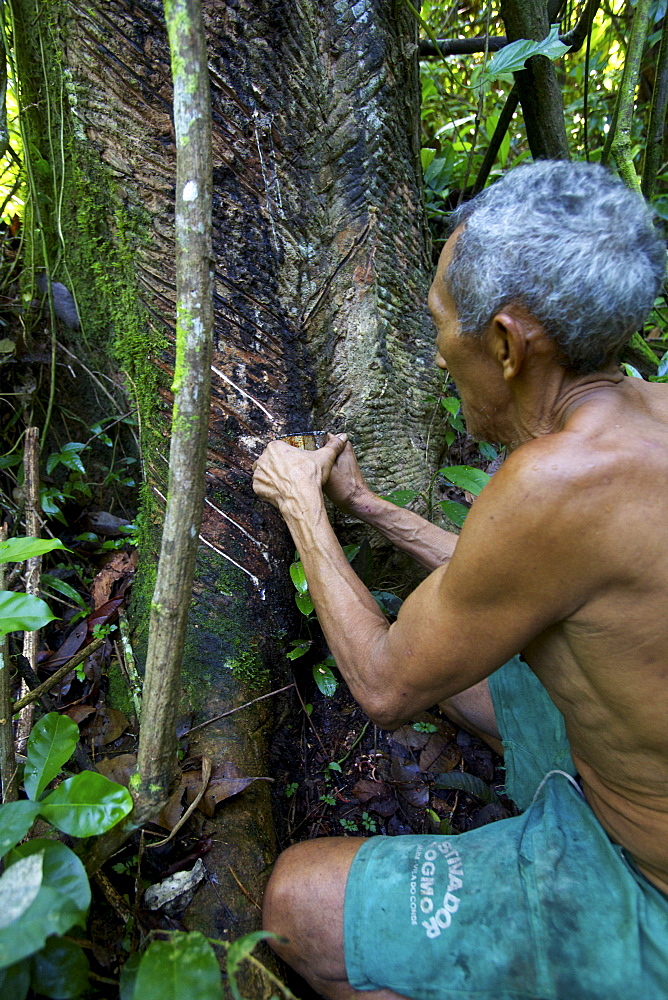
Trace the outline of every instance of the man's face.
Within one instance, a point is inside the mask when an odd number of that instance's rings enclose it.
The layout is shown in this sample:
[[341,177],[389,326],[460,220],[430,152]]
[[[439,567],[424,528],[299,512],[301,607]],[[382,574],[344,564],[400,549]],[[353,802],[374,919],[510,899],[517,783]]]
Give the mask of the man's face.
[[452,258],[456,241],[461,231],[457,229],[446,243],[441,254],[436,274],[429,293],[428,302],[437,333],[436,342],[437,351],[435,361],[438,367],[450,373],[460,393],[463,413],[469,434],[479,439],[494,441],[502,439],[500,422],[501,413],[508,401],[508,390],[503,378],[500,367],[490,355],[485,336],[462,335],[453,300],[448,291],[446,280],[446,272]]

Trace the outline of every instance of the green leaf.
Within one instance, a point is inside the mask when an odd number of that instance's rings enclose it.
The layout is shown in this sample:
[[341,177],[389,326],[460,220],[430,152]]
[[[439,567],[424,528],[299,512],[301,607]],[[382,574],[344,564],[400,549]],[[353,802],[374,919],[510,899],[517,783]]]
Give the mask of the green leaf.
[[90,904],[90,889],[87,876],[81,862],[71,850],[61,843],[37,838],[16,848],[7,856],[7,871],[11,870],[11,866],[34,854],[43,854],[42,884],[33,902],[21,916],[8,927],[0,929],[0,968],[6,967],[40,950],[50,935],[66,933],[75,924],[85,924],[86,913]]
[[498,802],[498,797],[492,788],[479,777],[464,772],[452,771],[445,773],[439,774],[434,782],[434,787],[444,789],[460,790],[480,798],[487,803]]
[[382,591],[371,591],[371,593],[382,612],[396,617],[403,603],[402,599],[390,592]]
[[313,677],[319,690],[327,697],[333,696],[338,687],[338,681],[326,661],[313,666]]
[[481,84],[486,84],[506,73],[514,73],[522,70],[527,60],[533,56],[542,55],[552,60],[559,58],[568,51],[568,46],[559,40],[559,24],[551,25],[550,31],[546,38],[540,41],[520,39],[505,46],[491,58],[481,79]]
[[478,444],[478,448],[482,456],[490,461],[495,461],[498,457],[498,451],[489,443],[481,440]]
[[624,362],[622,365],[627,375],[631,377],[637,378],[642,380],[644,378],[639,371],[632,365]]
[[441,399],[441,404],[452,416],[456,416],[460,409],[461,405],[460,400],[455,397],[446,397]]
[[38,803],[22,800],[6,803],[0,807],[0,857],[14,847],[25,837],[37,816],[40,808]]
[[657,367],[658,363],[658,360],[655,353],[638,331],[635,331],[628,342],[629,346],[637,351],[644,356],[645,360]]
[[301,613],[306,616],[310,615],[314,609],[313,603],[309,593],[301,594],[299,593],[295,594],[295,601]]
[[3,590],[0,594],[0,636],[16,631],[35,631],[56,618],[45,602],[35,596]]
[[439,471],[449,482],[461,489],[477,496],[492,477],[483,471],[467,465],[461,465],[442,468]]
[[54,453],[48,456],[46,464],[46,470],[49,474],[60,464],[73,471],[78,471],[85,475],[85,468],[79,454],[85,448],[85,444],[78,442],[68,442],[59,453]]
[[452,501],[440,501],[436,506],[440,507],[446,518],[456,526],[461,528],[470,509],[462,504]]
[[236,973],[241,962],[248,957],[259,942],[278,937],[274,933],[262,931],[255,931],[247,934],[232,943],[227,951],[226,966],[231,993],[234,1000],[243,1000],[236,983]]
[[68,598],[78,606],[88,611],[88,606],[79,593],[68,583],[50,574],[42,574],[41,579],[41,585],[43,589],[48,589],[53,590]]
[[306,654],[309,650],[311,645],[311,641],[293,641],[293,648],[286,653],[286,657],[291,660],[297,659]]
[[349,563],[352,562],[360,550],[361,546],[359,545],[352,544],[350,545],[346,545],[342,547],[345,556]]
[[76,1000],[86,989],[88,985],[89,964],[81,947],[61,937],[52,937],[47,940],[43,948],[32,958],[31,985],[35,992],[55,1000]]
[[0,930],[17,921],[33,902],[37,895],[42,884],[43,870],[43,853],[37,853],[22,859],[8,868],[0,878]]
[[668,352],[666,352],[660,360],[657,372],[657,376],[662,377],[668,375]]
[[133,1000],[137,973],[142,957],[138,952],[131,954],[121,969],[119,980],[119,1000]]
[[106,832],[132,811],[133,805],[132,797],[126,788],[93,771],[85,771],[64,781],[40,803],[40,814],[60,830],[72,836],[83,838]]
[[13,537],[0,544],[0,563],[15,562],[20,562],[39,556],[56,549],[70,551],[59,539],[46,540],[32,537]]
[[153,941],[142,957],[136,977],[133,995],[134,1000],[222,1000],[221,974],[215,954],[207,939],[199,932],[173,934],[168,941]]
[[295,561],[290,566],[289,570],[291,579],[297,591],[301,594],[307,593],[308,589],[308,584],[304,570],[301,561]]
[[25,1000],[30,986],[30,962],[26,959],[0,970],[0,996],[9,1000]]
[[52,712],[42,717],[33,728],[28,742],[27,755],[24,777],[24,786],[29,799],[36,800],[50,782],[60,771],[63,765],[73,754],[79,738],[78,726],[68,717]]
[[406,507],[408,503],[420,496],[418,491],[411,489],[397,489],[391,493],[383,496],[382,499],[388,500],[390,502],[399,507]]

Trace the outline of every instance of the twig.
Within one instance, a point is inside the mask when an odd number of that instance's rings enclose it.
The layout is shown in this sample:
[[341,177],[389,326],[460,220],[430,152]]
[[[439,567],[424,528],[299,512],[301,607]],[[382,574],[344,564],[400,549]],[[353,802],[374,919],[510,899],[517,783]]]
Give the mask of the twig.
[[[16,777],[17,773],[13,733],[10,676],[10,663],[6,636],[1,636],[0,641],[0,777],[2,785],[2,802],[16,801],[18,797],[18,791]],[[0,564],[0,589],[4,589],[5,584],[6,568],[5,564]],[[0,542],[6,541],[8,532],[7,525],[3,523],[0,527]]]
[[258,697],[233,709],[229,710],[224,713],[192,727],[181,735],[184,736],[188,735],[194,731],[233,714],[246,708],[260,701],[282,692],[286,691],[293,687],[297,687],[294,682],[285,686]]
[[246,897],[260,912],[262,908],[252,896],[249,891],[245,888],[237,876],[232,867],[228,863],[228,868],[234,879],[241,891]]
[[[299,1000],[287,986],[258,959],[253,954],[249,954],[244,957],[263,972],[273,984],[279,988],[286,1000]],[[234,942],[229,942],[222,939],[217,939],[209,938],[211,943],[222,947],[227,951]]]
[[104,874],[98,871],[92,875],[92,880],[102,892],[107,901],[124,923],[127,924],[133,914],[123,899]]
[[650,0],[638,0],[633,18],[627,52],[612,123],[602,156],[602,162],[605,163],[612,152],[620,175],[629,188],[640,192],[640,181],[633,163],[631,141],[631,128],[634,108],[635,94],[639,77],[643,49],[649,20]]
[[[119,662],[125,674],[133,702],[137,719],[140,719],[142,699],[142,683],[137,668],[131,643],[127,618],[123,611],[120,611],[118,620],[123,656],[119,656]],[[118,654],[118,643],[115,644]]]
[[[39,491],[39,428],[27,426],[24,443],[24,485],[26,533],[27,537],[39,537],[41,533]],[[26,576],[25,591],[28,596],[40,597],[41,555],[26,560]],[[34,710],[31,704],[27,703],[21,712],[17,728],[17,748],[22,751],[26,745],[32,728]],[[37,654],[39,639],[39,630],[24,632],[23,643],[23,654],[34,672],[37,665]],[[22,678],[20,689],[20,696],[27,695],[29,688]]]
[[12,708],[13,715],[26,705],[38,700],[44,693],[48,691],[66,675],[90,655],[102,646],[106,639],[106,636],[99,636],[91,641],[87,646],[80,650],[65,664],[37,688],[15,702]]
[[147,845],[147,849],[162,846],[172,840],[194,812],[202,798],[205,792],[210,780],[212,769],[212,764],[210,759],[204,756],[202,759],[202,782],[201,787],[195,798],[176,824],[172,829],[167,837],[151,844]]

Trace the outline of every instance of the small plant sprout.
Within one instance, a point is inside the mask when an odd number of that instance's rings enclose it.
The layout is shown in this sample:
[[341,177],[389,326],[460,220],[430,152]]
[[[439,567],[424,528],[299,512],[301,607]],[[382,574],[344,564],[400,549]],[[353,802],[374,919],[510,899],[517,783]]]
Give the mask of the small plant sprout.
[[296,793],[299,787],[299,782],[291,782],[286,785],[285,792],[285,797],[288,799],[292,798]]

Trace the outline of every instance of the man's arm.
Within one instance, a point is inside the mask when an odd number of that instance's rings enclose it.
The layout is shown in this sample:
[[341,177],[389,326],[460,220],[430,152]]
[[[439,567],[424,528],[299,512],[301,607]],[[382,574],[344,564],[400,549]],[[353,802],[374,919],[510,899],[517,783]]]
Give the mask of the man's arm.
[[379,530],[391,543],[408,554],[427,569],[433,570],[447,562],[453,555],[459,535],[440,528],[410,510],[400,508],[372,492],[364,479],[349,441],[334,464],[325,487],[325,493],[341,510]]
[[486,677],[548,627],[573,613],[590,596],[600,570],[585,544],[575,546],[572,539],[581,537],[582,518],[589,516],[580,500],[581,490],[569,487],[557,466],[542,464],[530,453],[524,461],[515,454],[482,493],[468,516],[450,565],[437,568],[406,600],[395,623],[389,626],[372,597],[347,562],[327,518],[321,489],[344,442],[338,439],[316,452],[301,452],[282,442],[272,443],[257,464],[253,489],[280,509],[300,553],[318,618],[334,658],[354,697],[372,719],[384,728],[395,728],[417,712],[462,691]]

